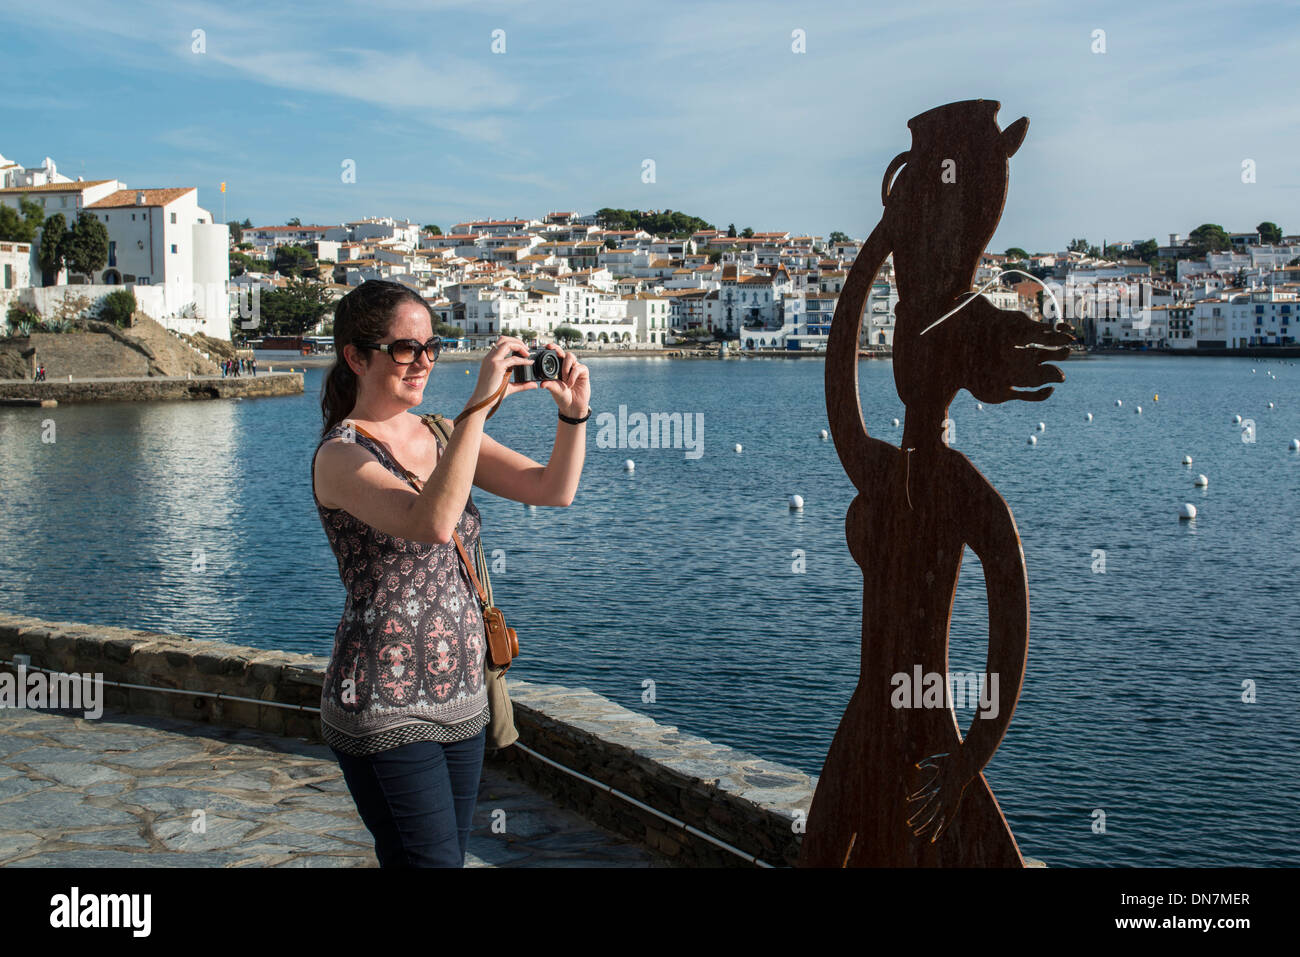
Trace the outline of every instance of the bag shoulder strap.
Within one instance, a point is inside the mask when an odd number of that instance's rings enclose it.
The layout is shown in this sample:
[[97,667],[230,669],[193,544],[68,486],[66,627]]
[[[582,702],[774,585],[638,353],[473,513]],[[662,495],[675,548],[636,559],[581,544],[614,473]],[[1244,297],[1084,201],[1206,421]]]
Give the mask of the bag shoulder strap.
[[[478,579],[481,584],[481,590],[486,593],[486,606],[492,606],[494,602],[492,586],[484,553],[481,534],[476,543],[474,562]],[[445,417],[439,413],[428,413],[420,415],[427,427],[441,438],[444,448],[450,440],[450,434]]]
[[[451,537],[464,564],[484,609],[490,607],[490,600],[489,593],[483,587],[475,570],[475,565],[469,558],[458,533],[453,528]],[[407,469],[390,454],[389,457],[398,468],[402,470],[408,482],[419,492],[423,491],[422,483],[414,473]],[[382,442],[353,422],[352,427],[360,434],[383,446]],[[422,417],[430,428],[435,428],[428,418]],[[481,538],[479,544],[481,554]]]

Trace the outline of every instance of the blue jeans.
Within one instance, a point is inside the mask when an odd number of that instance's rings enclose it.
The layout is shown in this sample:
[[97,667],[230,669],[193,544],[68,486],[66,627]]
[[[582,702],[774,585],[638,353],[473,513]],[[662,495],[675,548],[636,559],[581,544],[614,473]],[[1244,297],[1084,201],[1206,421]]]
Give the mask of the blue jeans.
[[468,739],[446,744],[433,741],[414,742],[364,757],[348,756],[332,748],[362,819],[374,838],[376,854],[381,867],[463,867],[481,773],[486,735],[486,729]]

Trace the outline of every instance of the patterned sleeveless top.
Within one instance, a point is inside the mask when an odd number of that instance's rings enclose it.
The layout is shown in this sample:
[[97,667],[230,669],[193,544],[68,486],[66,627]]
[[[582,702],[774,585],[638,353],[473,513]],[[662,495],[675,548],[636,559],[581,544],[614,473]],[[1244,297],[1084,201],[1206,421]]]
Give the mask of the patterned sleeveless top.
[[[327,743],[344,754],[363,756],[417,741],[453,742],[473,736],[488,725],[489,715],[484,669],[485,639],[479,602],[453,542],[441,545],[413,541],[385,534],[344,510],[322,506],[314,493],[315,452],[312,460],[313,497],[348,593],[321,693],[322,734]],[[407,482],[404,471],[379,444],[347,426],[346,419],[324,435],[316,448],[333,438],[349,436],[373,453],[387,469]],[[473,555],[480,530],[480,514],[470,496],[456,528],[468,553]],[[435,433],[441,455],[444,443]]]

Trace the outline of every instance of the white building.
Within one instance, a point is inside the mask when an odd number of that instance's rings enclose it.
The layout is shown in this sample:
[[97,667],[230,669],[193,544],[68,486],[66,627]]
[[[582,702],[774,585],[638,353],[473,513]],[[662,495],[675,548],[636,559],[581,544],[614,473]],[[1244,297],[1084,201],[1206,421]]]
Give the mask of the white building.
[[164,287],[164,315],[154,317],[164,324],[188,332],[202,332],[215,338],[230,339],[229,258],[229,228],[224,224],[214,223],[211,213],[197,205],[197,189],[192,187],[154,189],[121,189],[88,204],[85,209],[103,222],[110,238],[106,267],[90,280],[105,285],[160,285]]
[[9,188],[27,188],[73,182],[70,178],[58,173],[53,159],[47,156],[39,167],[27,168],[0,155],[0,187]]
[[668,328],[670,300],[666,297],[644,292],[623,297],[627,317],[635,323],[636,327],[634,341],[656,347],[664,346]]
[[[14,290],[31,285],[32,244],[12,242],[0,242],[0,290]],[[0,325],[4,320],[0,318]]]

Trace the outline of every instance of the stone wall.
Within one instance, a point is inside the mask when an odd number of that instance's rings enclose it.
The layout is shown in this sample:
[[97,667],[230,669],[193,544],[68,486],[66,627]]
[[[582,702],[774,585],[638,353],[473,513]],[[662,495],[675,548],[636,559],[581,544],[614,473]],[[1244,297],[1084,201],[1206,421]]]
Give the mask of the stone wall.
[[304,391],[303,374],[299,372],[259,372],[258,376],[174,378],[151,377],[126,380],[86,379],[69,382],[55,380],[52,375],[47,382],[0,382],[0,398],[33,398],[56,399],[60,404],[105,401],[141,401],[246,397],[264,397],[300,394]]
[[[643,843],[687,866],[752,866],[746,860],[709,842],[704,833],[774,865],[794,864],[798,853],[797,818],[808,809],[816,780],[794,769],[689,735],[624,708],[588,690],[508,680],[521,743],[488,759],[510,763],[526,780],[590,820]],[[268,651],[153,632],[0,614],[0,659],[11,661],[16,653],[30,655],[30,665],[74,673],[98,674],[107,681],[204,692],[318,708],[326,663],[323,657]],[[103,707],[250,728],[320,742],[319,714],[245,702],[104,685]],[[696,829],[696,834],[608,792],[611,787]],[[528,753],[532,751],[600,782],[598,786],[581,781]]]

